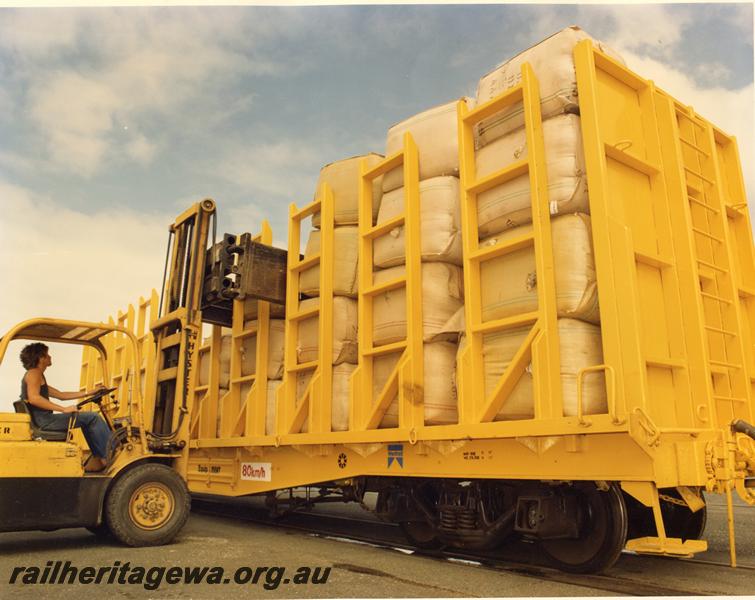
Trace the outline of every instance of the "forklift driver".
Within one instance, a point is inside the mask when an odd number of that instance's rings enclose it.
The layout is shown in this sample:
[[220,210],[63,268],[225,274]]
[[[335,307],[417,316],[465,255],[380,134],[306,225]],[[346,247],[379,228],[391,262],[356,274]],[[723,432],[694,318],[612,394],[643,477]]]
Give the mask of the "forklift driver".
[[[62,392],[48,385],[43,373],[52,363],[48,346],[39,342],[26,345],[20,353],[21,362],[26,371],[21,383],[21,399],[26,402],[35,422],[40,428],[55,431],[67,431],[71,413],[74,413],[74,428],[81,428],[84,436],[92,452],[90,459],[84,467],[87,472],[102,471],[106,466],[107,447],[111,432],[104,420],[94,412],[78,412],[76,406],[62,406],[50,401],[50,396],[60,400],[72,400],[86,397],[88,392]],[[63,414],[53,414],[54,410]]]

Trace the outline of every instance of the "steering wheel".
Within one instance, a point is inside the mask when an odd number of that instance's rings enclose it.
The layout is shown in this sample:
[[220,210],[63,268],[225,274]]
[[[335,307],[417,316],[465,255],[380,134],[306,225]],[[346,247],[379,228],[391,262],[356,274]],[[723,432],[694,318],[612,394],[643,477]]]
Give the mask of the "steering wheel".
[[104,397],[117,390],[117,388],[101,388],[93,393],[92,395],[77,403],[76,408],[79,409],[89,403],[94,403],[99,405]]

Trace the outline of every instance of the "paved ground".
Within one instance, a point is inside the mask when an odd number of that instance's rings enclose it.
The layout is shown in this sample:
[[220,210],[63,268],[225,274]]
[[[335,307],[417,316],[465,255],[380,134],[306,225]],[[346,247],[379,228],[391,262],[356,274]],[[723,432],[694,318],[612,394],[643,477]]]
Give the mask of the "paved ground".
[[[604,596],[609,594],[581,586],[540,580],[515,573],[502,572],[362,545],[313,537],[305,534],[192,513],[188,524],[176,542],[168,547],[134,549],[99,540],[84,529],[57,531],[0,534],[0,598],[75,598],[79,600],[94,598],[212,598],[439,597],[542,596]],[[111,567],[119,560],[119,566],[129,563],[129,576],[139,576],[135,568],[222,567],[224,571],[218,584],[172,585],[163,581],[157,589],[146,589],[144,584],[107,584],[109,571],[103,574],[103,584],[8,584],[15,567],[38,566],[42,572],[49,561],[53,567],[56,561],[70,561],[73,566]],[[746,594],[755,590],[755,571],[686,564],[680,561],[628,556],[622,558],[612,572],[613,576],[663,584],[671,587],[678,584],[701,593]],[[725,514],[717,497],[711,497],[710,504],[709,539],[713,550],[703,559],[726,560]],[[737,511],[740,562],[755,566],[755,509],[742,508]],[[292,579],[299,567],[331,568],[326,583],[286,584],[285,579]],[[233,582],[234,572],[248,566],[252,571],[239,571],[241,578],[251,575],[258,567],[285,567],[285,572],[275,569],[260,573],[258,584]],[[142,581],[157,577],[159,570],[146,573]]]

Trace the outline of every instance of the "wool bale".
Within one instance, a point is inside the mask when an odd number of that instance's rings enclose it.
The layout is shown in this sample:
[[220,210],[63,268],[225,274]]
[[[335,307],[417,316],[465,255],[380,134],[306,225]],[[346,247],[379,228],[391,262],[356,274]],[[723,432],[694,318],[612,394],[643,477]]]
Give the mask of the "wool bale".
[[[219,384],[221,388],[228,388],[230,377],[231,339],[230,333],[221,336],[221,341],[219,349],[219,359],[220,363],[219,376]],[[199,366],[199,386],[209,385],[211,358],[211,349],[200,353]],[[213,339],[208,337],[204,341],[203,346],[210,346]]]
[[[258,307],[260,301],[255,298],[248,298],[244,300],[244,321],[246,325],[250,321],[257,321],[259,312]],[[269,313],[270,318],[279,319],[285,318],[285,304],[269,303],[270,310]]]
[[[558,319],[558,324],[563,402],[563,415],[574,417],[577,413],[577,396],[576,377],[579,370],[586,367],[603,364],[602,345],[600,327],[574,319]],[[525,327],[486,334],[483,338],[483,358],[485,373],[485,397],[489,398],[509,364],[527,336],[529,328]],[[534,373],[529,365],[503,404],[495,420],[525,419],[534,417]],[[601,414],[607,412],[607,398],[604,373],[594,373],[583,376],[583,414]]]
[[[423,339],[429,341],[442,330],[447,321],[463,304],[463,277],[461,268],[447,263],[432,262],[422,264],[422,293]],[[375,296],[373,301],[374,345],[380,345],[400,341],[406,338],[407,324],[406,287],[401,287]],[[404,265],[378,271],[373,274],[374,285],[394,280],[405,276],[406,270]]]
[[277,408],[277,394],[278,390],[282,384],[282,380],[268,380],[267,391],[266,418],[266,422],[265,431],[266,435],[272,435],[276,432],[275,427]]
[[[551,219],[551,226],[555,287],[558,316],[578,319],[598,324],[600,319],[599,311],[597,285],[589,215],[573,214]],[[534,311],[538,308],[536,266],[534,244],[481,263],[480,270],[482,297],[482,317],[484,321],[503,318],[526,312]],[[502,243],[532,233],[532,224],[513,229],[480,241],[483,247]]]
[[[318,191],[323,183],[327,183],[333,192],[334,200],[334,221],[336,225],[353,225],[358,224],[358,197],[361,180],[360,168],[362,160],[366,160],[369,166],[373,166],[380,162],[384,157],[378,154],[372,153],[365,155],[352,157],[331,163],[321,169],[317,185]],[[379,208],[382,185],[382,177],[378,177],[373,182],[373,224]],[[320,212],[312,216],[312,223],[314,227],[320,227]]]
[[[562,30],[498,66],[479,80],[476,96],[477,105],[485,103],[521,82],[521,68],[524,63],[530,63],[539,84],[539,94],[541,101],[541,115],[544,120],[561,113],[570,112],[578,112],[578,104],[576,76],[573,54],[574,46],[583,39],[591,39],[598,49],[623,63],[623,58],[599,41],[595,40],[578,27],[572,26]],[[524,119],[522,102],[518,102],[489,118],[482,121],[475,126],[476,142],[478,147],[484,146],[493,140],[523,126]]]
[[[342,363],[333,367],[333,382],[332,387],[333,391],[331,407],[331,431],[348,431],[349,419],[350,377],[358,365],[347,363]],[[302,401],[312,377],[312,372],[298,373],[297,380],[296,392],[297,406]],[[309,430],[306,420],[300,432],[305,433]]]
[[[270,319],[269,324],[268,365],[268,370],[267,375],[268,379],[277,379],[281,377],[283,372],[283,360],[285,340],[285,321],[281,319]],[[257,347],[257,336],[253,335],[242,339],[240,347],[241,363],[241,375],[245,376],[256,374]],[[255,320],[249,324],[253,327],[257,327],[257,322]]]
[[[334,294],[343,296],[356,297],[358,284],[357,280],[358,254],[358,227],[348,226],[334,228]],[[320,268],[319,264],[300,273],[300,292],[308,296],[319,296],[320,276]],[[321,231],[316,229],[310,232],[304,255],[306,259],[320,252]]]
[[[436,261],[462,265],[462,250],[460,226],[459,180],[454,176],[429,178],[419,183],[420,209],[421,251],[422,261]],[[405,229],[403,225],[395,228],[385,235],[375,239],[373,247],[375,265],[382,268],[405,264]],[[378,225],[401,214],[404,210],[404,187],[399,188],[384,194],[377,220]]]
[[[358,321],[357,300],[336,295],[333,300],[333,346],[332,359],[334,366],[345,362],[354,364],[358,363],[357,325]],[[319,342],[319,315],[300,321],[298,328],[297,356],[300,363],[318,360]],[[299,307],[300,312],[319,306],[320,298],[312,298],[301,301]]]
[[[392,126],[388,132],[386,144],[386,154],[390,155],[403,149],[405,133],[410,133],[417,147],[419,156],[419,179],[423,180],[440,176],[458,176],[459,169],[458,152],[458,133],[457,100],[426,110]],[[382,187],[384,193],[403,186],[403,168],[396,168],[385,174]],[[462,98],[469,104],[473,103],[471,99]]]
[[[457,344],[446,342],[434,342],[423,344],[425,378],[423,386],[424,416],[426,426],[458,423],[457,393],[455,379]],[[373,402],[376,402],[382,390],[400,359],[401,352],[375,357],[373,364]],[[387,409],[380,424],[381,428],[398,427],[398,396],[396,396]]]
[[[589,213],[586,173],[579,116],[571,114],[556,116],[543,122],[543,134],[545,154],[545,164],[548,182],[547,193],[549,210],[552,215],[576,212]],[[532,203],[529,174],[524,174],[478,195],[478,223],[480,235],[485,236],[531,222],[532,218]],[[478,179],[528,157],[528,150],[524,128],[519,128],[497,139],[476,152],[476,175]]]

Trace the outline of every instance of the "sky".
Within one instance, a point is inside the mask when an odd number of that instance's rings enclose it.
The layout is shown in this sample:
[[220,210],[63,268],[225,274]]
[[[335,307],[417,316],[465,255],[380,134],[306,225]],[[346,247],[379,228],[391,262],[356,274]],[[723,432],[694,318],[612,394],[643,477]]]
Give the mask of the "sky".
[[[755,149],[753,78],[753,4],[738,4],[560,5],[422,5],[255,7],[0,8],[0,281],[0,333],[27,317],[50,316],[99,321],[160,285],[169,223],[190,204],[207,196],[217,200],[220,232],[258,231],[261,218],[270,219],[277,245],[286,244],[288,204],[310,202],[321,166],[357,154],[383,152],[388,127],[423,110],[475,92],[478,79],[497,65],[566,26],[576,24],[618,51],[632,68],[738,138],[749,198],[755,190]],[[55,348],[48,380],[61,390],[77,387],[80,352]],[[14,342],[0,369],[0,410],[10,410],[23,372],[16,358],[21,346]]]

